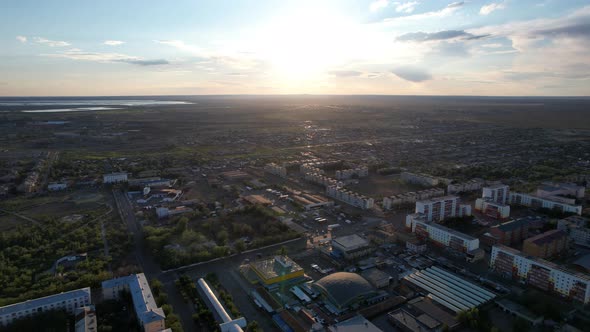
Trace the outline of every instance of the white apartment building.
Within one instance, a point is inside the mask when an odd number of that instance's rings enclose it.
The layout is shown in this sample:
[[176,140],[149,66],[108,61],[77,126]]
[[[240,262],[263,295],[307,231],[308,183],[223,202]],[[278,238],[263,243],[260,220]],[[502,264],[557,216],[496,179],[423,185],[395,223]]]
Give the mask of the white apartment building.
[[482,194],[482,198],[485,200],[501,204],[507,204],[509,200],[509,195],[510,193],[508,185],[498,184],[490,186],[483,187]]
[[460,183],[450,184],[447,187],[447,193],[449,194],[453,194],[461,192],[465,192],[476,191],[481,190],[485,183],[486,182],[482,179],[473,179],[468,181]]
[[498,203],[488,200],[482,198],[478,198],[475,203],[475,209],[481,212],[490,217],[498,219],[504,219],[509,217],[510,213],[510,206],[505,204]]
[[400,206],[406,204],[412,204],[419,200],[423,200],[428,199],[434,197],[439,197],[444,195],[444,190],[440,188],[432,188],[414,192],[409,192],[391,196],[389,197],[384,197],[382,204],[384,209],[389,210]]
[[445,183],[451,181],[449,180],[436,177],[424,174],[420,174],[408,172],[401,172],[401,179],[407,182],[412,183],[418,184],[426,186],[435,186],[442,182]]
[[82,307],[87,306],[91,304],[91,292],[89,287],[79,289],[61,293],[14,304],[0,307],[0,326],[6,326],[13,322],[14,320],[35,315],[35,314],[53,310],[64,310],[70,314],[74,314],[76,309]]
[[540,208],[555,209],[563,212],[567,212],[574,213],[578,215],[582,215],[582,206],[568,204],[528,194],[521,193],[511,192],[509,196],[510,196],[510,204],[514,204],[526,206],[536,208]]
[[[461,209],[459,205],[459,197],[455,196],[444,196],[426,200],[416,201],[415,213],[419,213],[424,215],[427,221],[440,221],[449,218],[459,216],[464,216],[460,213],[467,212],[465,208]],[[468,215],[471,214],[470,208]]]
[[326,195],[330,197],[334,198],[348,204],[363,209],[369,209],[373,208],[374,204],[374,199],[359,194],[340,187],[334,186],[328,186],[326,189]]
[[502,245],[493,245],[490,261],[490,268],[507,277],[513,278],[547,291],[556,293],[569,299],[581,302],[585,304],[590,303],[590,276],[580,273],[569,271],[551,262],[529,256],[515,249]]
[[102,291],[104,299],[114,299],[118,298],[121,291],[125,290],[131,293],[135,311],[137,316],[138,321],[144,332],[157,332],[165,329],[165,315],[163,309],[158,307],[152,294],[148,281],[143,273],[107,280],[102,283]]
[[406,220],[406,228],[410,229],[412,233],[415,233],[418,238],[427,238],[442,246],[449,247],[456,250],[464,252],[468,252],[479,248],[479,239],[466,234],[462,233],[441,225],[426,220],[425,215],[417,213],[413,214],[407,215]]
[[336,179],[341,180],[349,179],[355,175],[360,178],[368,176],[369,172],[368,167],[364,166],[361,166],[363,167],[359,167],[350,169],[339,170],[335,172],[335,175]]
[[557,229],[564,231],[568,234],[569,238],[573,240],[575,244],[590,247],[590,229],[588,223],[589,219],[584,217],[576,216],[571,216],[564,219],[559,220],[557,224]]
[[264,170],[269,173],[277,175],[283,177],[287,177],[287,171],[286,167],[274,163],[270,163],[270,164],[265,165]]
[[536,195],[540,197],[547,197],[547,198],[560,195],[565,196],[572,196],[579,199],[583,198],[585,195],[585,187],[581,186],[571,183],[558,183],[546,182],[536,190]]
[[326,176],[320,173],[305,173],[303,178],[307,181],[327,187],[330,186],[334,186],[341,187],[344,185],[342,182]]
[[116,183],[127,182],[128,180],[128,174],[125,172],[121,172],[117,173],[105,174],[103,176],[103,183],[107,184]]

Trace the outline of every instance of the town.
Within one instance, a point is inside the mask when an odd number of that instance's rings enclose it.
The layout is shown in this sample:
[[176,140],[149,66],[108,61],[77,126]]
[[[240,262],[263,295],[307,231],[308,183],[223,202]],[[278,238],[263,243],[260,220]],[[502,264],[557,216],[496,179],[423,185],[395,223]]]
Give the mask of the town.
[[[84,112],[22,112],[31,106],[7,107],[0,117],[0,314],[0,331],[27,330],[40,324],[70,331],[523,331],[585,331],[590,324],[590,207],[586,190],[590,185],[590,128],[587,120],[571,127],[572,119],[581,118],[589,100],[523,99],[473,100],[469,98],[352,97],[304,96],[299,97],[180,97],[175,105],[123,106],[119,109]],[[551,108],[566,105],[557,116]],[[522,119],[534,115],[534,124]]]

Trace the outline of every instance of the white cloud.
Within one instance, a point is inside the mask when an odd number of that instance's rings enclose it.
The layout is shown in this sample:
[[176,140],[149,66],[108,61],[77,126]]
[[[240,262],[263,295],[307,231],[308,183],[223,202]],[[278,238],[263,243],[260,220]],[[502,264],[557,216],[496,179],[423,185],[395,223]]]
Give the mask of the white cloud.
[[22,43],[26,43],[27,41],[27,37],[23,36],[19,36],[21,35],[17,36],[16,35],[16,39]]
[[46,45],[52,47],[63,47],[70,46],[71,44],[67,42],[63,41],[55,41],[40,37],[35,37],[34,40],[36,43]]
[[420,3],[417,1],[412,1],[408,2],[395,2],[395,8],[396,12],[407,13],[412,13],[415,9],[415,7]]
[[482,6],[479,13],[482,15],[488,15],[494,11],[499,10],[505,9],[506,7],[504,3],[492,3]]
[[501,48],[503,45],[499,43],[489,43],[491,44],[486,44],[482,45],[482,47],[489,48]]
[[387,7],[388,5],[388,0],[376,0],[370,4],[369,8],[371,12],[376,12]]
[[384,19],[382,22],[388,24],[405,23],[409,21],[413,21],[434,18],[440,18],[447,17],[459,10],[464,4],[464,2],[454,2],[449,4],[445,7],[439,10],[410,15],[398,17],[388,18]]
[[123,44],[126,42],[115,40],[107,40],[102,44],[110,46],[118,46]]
[[125,63],[143,66],[164,65],[170,63],[164,59],[145,59],[141,57],[126,55],[127,54],[112,53],[86,52],[76,48],[75,48],[64,51],[50,54],[41,54],[44,56],[63,58],[82,61],[90,61],[104,63]]

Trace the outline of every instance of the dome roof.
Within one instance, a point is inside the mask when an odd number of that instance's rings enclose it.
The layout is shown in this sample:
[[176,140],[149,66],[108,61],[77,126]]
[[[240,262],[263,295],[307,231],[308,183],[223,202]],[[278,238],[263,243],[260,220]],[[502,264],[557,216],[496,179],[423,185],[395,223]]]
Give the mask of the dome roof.
[[374,288],[368,281],[358,274],[346,272],[337,272],[324,277],[316,282],[312,285],[328,298],[334,304],[341,308],[351,305],[355,302],[365,299],[372,296],[376,293]]

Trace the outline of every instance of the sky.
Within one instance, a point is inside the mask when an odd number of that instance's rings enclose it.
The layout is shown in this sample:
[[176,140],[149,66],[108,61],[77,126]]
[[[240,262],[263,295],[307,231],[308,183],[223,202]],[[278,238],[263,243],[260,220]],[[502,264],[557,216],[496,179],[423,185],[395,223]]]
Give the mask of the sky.
[[165,1],[137,0],[65,1],[0,0],[0,96],[187,95],[210,94],[376,94],[399,95],[511,95],[590,96],[590,2],[573,0],[503,0],[481,1],[418,0],[414,1],[306,0],[231,0],[185,0]]

